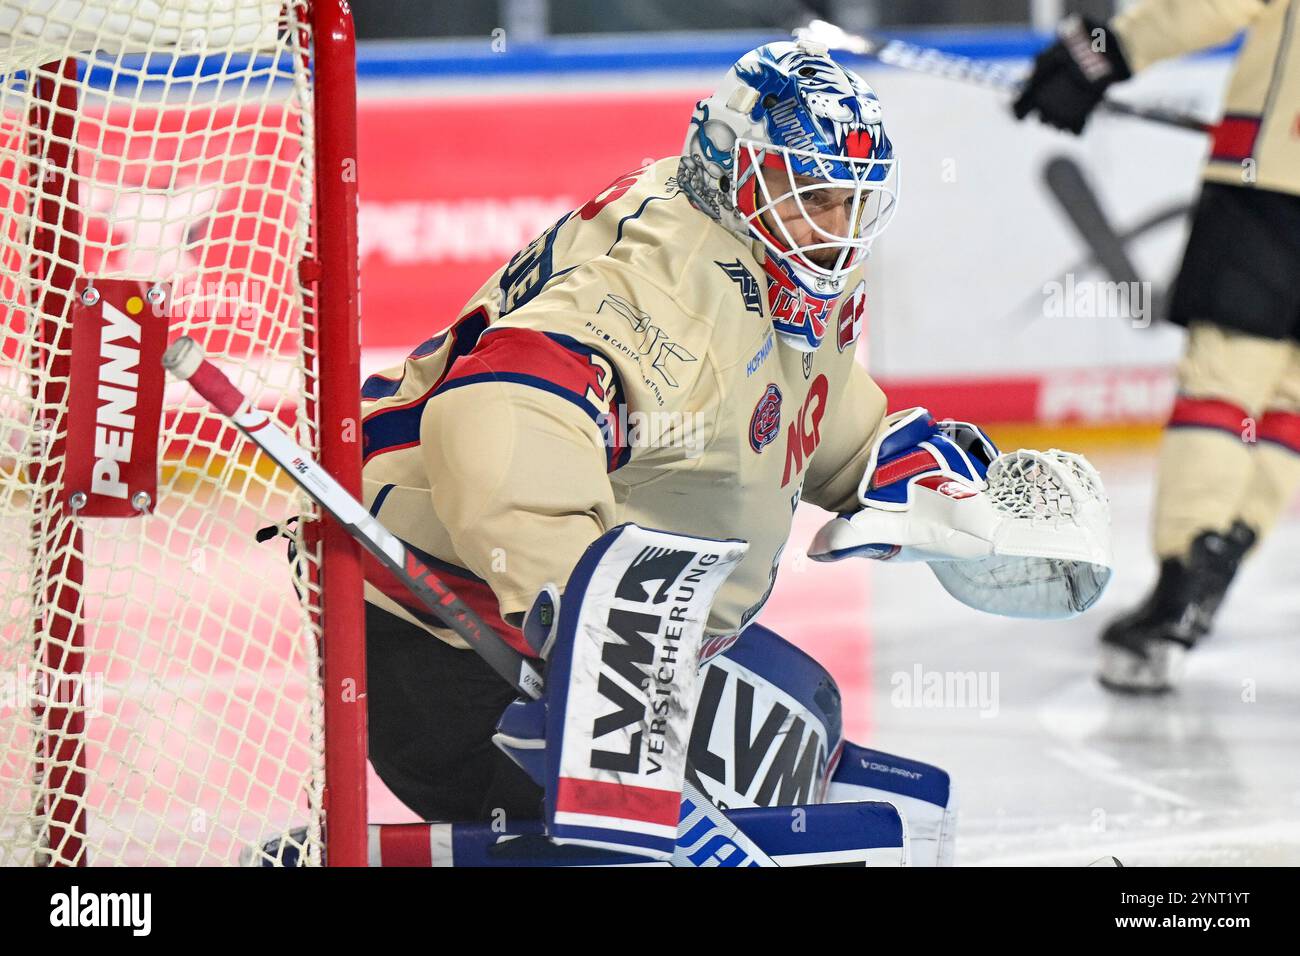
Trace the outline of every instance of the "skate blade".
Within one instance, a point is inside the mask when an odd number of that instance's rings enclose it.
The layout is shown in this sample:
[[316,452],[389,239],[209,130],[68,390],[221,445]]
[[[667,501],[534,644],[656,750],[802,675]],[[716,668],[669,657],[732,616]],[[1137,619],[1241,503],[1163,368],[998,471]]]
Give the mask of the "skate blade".
[[1147,657],[1143,658],[1125,649],[1103,644],[1098,678],[1101,684],[1108,689],[1124,693],[1143,694],[1161,694],[1171,692],[1182,676],[1185,664],[1186,648],[1176,642],[1161,640],[1149,650]]

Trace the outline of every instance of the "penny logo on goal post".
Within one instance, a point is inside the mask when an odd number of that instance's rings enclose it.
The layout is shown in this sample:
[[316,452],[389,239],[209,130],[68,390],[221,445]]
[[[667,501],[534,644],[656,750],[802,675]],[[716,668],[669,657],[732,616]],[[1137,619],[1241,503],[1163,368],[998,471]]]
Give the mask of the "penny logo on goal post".
[[165,380],[162,356],[166,346],[168,318],[163,291],[142,281],[97,279],[81,287],[73,308],[65,461],[65,480],[59,498],[83,517],[127,517],[149,512],[157,495],[158,449]]

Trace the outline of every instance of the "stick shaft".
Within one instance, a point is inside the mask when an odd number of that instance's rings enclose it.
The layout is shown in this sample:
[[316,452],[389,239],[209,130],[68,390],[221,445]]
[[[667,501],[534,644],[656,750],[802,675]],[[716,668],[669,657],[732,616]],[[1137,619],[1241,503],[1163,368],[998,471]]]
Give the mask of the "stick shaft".
[[[849,33],[825,21],[815,19],[808,25],[794,31],[797,36],[802,36],[867,57],[897,68],[974,84],[1012,94],[1019,93],[1022,83],[1015,73],[1003,65],[912,44],[901,40]],[[1196,117],[1157,107],[1138,106],[1104,98],[1097,107],[1101,110],[1117,115],[1132,117],[1201,133],[1213,133],[1216,127]]]
[[205,358],[194,341],[182,338],[168,350],[164,363],[226,417],[279,466],[325,511],[450,629],[467,642],[505,681],[535,700],[542,692],[542,679],[535,662],[509,645],[446,585],[438,575],[408,549],[281,428],[263,412],[248,408],[248,402],[223,372]]

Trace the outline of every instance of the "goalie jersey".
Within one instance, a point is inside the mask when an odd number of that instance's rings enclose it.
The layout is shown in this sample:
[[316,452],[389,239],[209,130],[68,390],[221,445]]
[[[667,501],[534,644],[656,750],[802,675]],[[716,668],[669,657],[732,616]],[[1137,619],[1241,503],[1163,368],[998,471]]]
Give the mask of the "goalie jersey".
[[[586,205],[569,213],[486,281],[451,328],[417,347],[401,367],[370,377],[363,386],[364,496],[370,511],[428,562],[486,620],[522,650],[522,637],[514,628],[545,583],[563,584],[586,547],[609,528],[628,521],[656,529],[750,542],[748,553],[720,591],[709,618],[709,633],[723,642],[754,618],[770,593],[797,503],[803,498],[832,511],[855,510],[857,487],[885,407],[884,395],[854,358],[865,310],[866,289],[860,266],[825,313],[827,332],[817,352],[801,352],[782,343],[774,331],[769,309],[818,308],[792,285],[768,292],[760,255],[694,208],[677,187],[675,156],[618,179]],[[367,600],[458,646],[465,646],[374,567],[367,575]]]

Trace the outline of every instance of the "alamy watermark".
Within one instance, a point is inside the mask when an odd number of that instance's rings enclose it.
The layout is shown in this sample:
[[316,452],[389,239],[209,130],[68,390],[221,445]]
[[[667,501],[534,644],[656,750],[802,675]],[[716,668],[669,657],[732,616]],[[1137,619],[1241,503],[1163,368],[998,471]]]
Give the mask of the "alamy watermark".
[[148,936],[151,932],[152,894],[148,892],[105,892],[83,891],[74,883],[68,892],[58,892],[51,896],[49,922],[52,927],[61,928],[95,927],[116,927],[130,929],[134,936]]
[[996,717],[999,711],[999,674],[995,671],[927,671],[917,662],[910,671],[896,671],[891,676],[890,704],[899,708],[949,709],[977,709],[982,718]]
[[616,411],[597,416],[607,447],[621,446],[629,449],[646,448],[683,448],[687,459],[700,457],[709,438],[708,416],[701,412],[629,411],[626,405],[619,405]]
[[1153,308],[1152,283],[1136,281],[1122,282],[1091,280],[1076,282],[1073,273],[1066,273],[1064,282],[1054,280],[1043,284],[1042,291],[1044,296],[1043,315],[1049,318],[1130,318],[1135,328],[1147,328],[1151,323]]
[[0,671],[0,714],[31,710],[37,708],[75,708],[88,717],[100,716],[103,711],[105,679],[103,672],[86,672],[75,674],[56,674],[41,668],[31,669],[21,665],[16,671]]

